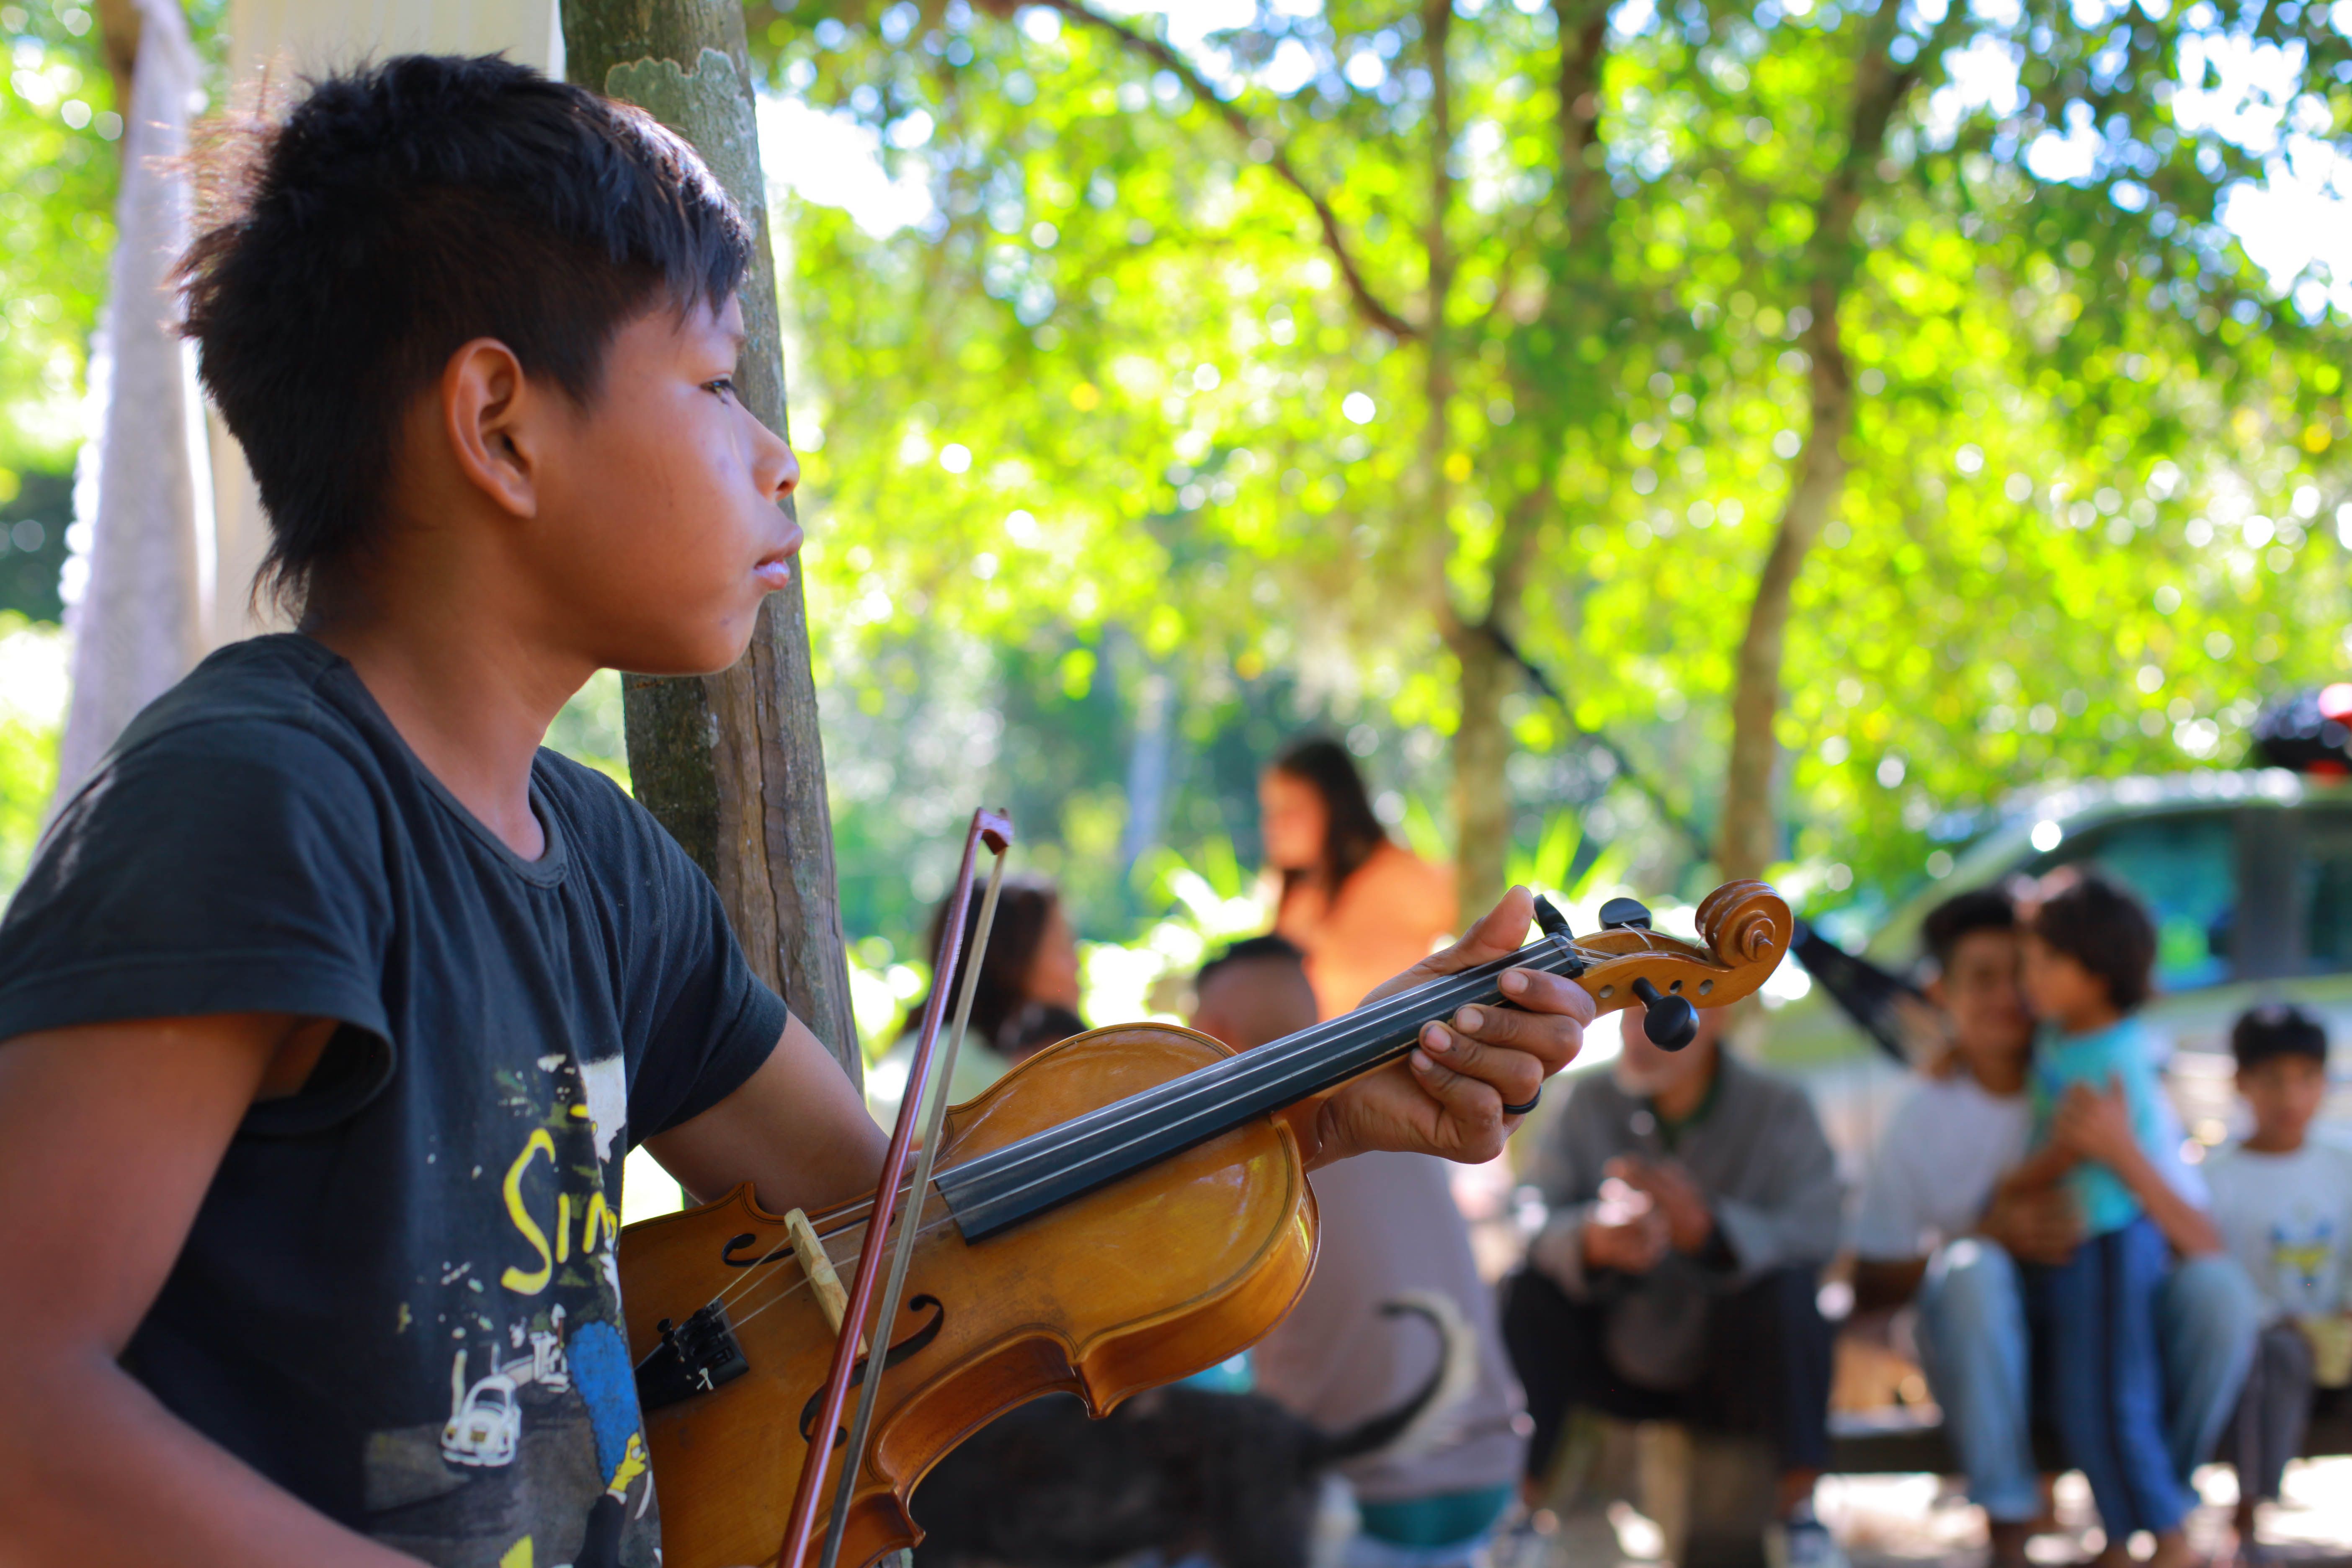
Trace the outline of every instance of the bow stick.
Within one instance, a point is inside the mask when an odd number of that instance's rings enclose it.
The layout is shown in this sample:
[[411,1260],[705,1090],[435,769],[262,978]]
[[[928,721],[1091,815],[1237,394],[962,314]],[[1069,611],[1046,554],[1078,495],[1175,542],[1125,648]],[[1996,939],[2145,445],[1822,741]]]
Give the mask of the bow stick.
[[[914,1220],[904,1226],[893,1255],[890,1279],[872,1340],[877,1356],[874,1374],[864,1380],[856,1422],[846,1445],[820,1568],[835,1568],[881,1380],[880,1359],[907,1273],[943,1118],[949,1079],[975,993],[979,966],[1013,832],[1009,816],[983,808],[974,812],[948,910],[932,991],[924,1011],[902,1100],[886,1155],[835,1349],[778,1557],[779,1568],[804,1568],[817,1493],[838,1426],[881,1263],[918,1120],[929,1100],[932,1109],[914,1184]],[[984,842],[996,857],[946,1058],[937,1074],[930,1069],[948,998],[944,977],[953,977],[960,963],[979,847]]]

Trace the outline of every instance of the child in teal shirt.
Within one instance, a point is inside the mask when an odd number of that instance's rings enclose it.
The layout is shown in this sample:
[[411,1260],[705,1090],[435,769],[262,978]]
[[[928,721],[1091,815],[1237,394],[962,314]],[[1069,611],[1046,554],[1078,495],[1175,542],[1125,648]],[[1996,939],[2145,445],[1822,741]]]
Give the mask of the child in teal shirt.
[[2067,1262],[2025,1269],[2030,1325],[2050,1407],[2067,1458],[2088,1479],[2109,1545],[2101,1561],[2129,1562],[2126,1542],[2142,1529],[2157,1538],[2148,1568],[2177,1568],[2192,1562],[2182,1525],[2194,1500],[2172,1467],[2167,1447],[2157,1322],[2158,1295],[2170,1264],[2169,1244],[2122,1176],[2053,1136],[2063,1101],[2078,1092],[2120,1094],[2138,1148],[2158,1156],[2160,1084],[2147,1034],[2133,1015],[2149,994],[2156,943],[2154,924],[2131,894],[2096,874],[2065,872],[2030,914],[2023,948],[2027,1003],[2043,1024],[2030,1079],[2035,1121],[2033,1151],[2008,1181],[2014,1186],[2064,1184],[2080,1206],[2085,1237]]
[[[2028,1080],[2033,1121],[2030,1148],[2039,1151],[2050,1145],[2052,1125],[2067,1089],[2079,1083],[2095,1091],[2120,1089],[2128,1110],[2135,1139],[2154,1159],[2165,1156],[2159,1145],[2166,1125],[2157,1108],[2162,1089],[2147,1031],[2137,1018],[2125,1016],[2107,1026],[2079,1035],[2067,1033],[2063,1023],[2047,1022],[2039,1034]],[[2143,1215],[2144,1208],[2120,1177],[2105,1164],[2086,1160],[2074,1164],[2061,1179],[2079,1206],[2086,1237],[2097,1237],[2120,1230]]]

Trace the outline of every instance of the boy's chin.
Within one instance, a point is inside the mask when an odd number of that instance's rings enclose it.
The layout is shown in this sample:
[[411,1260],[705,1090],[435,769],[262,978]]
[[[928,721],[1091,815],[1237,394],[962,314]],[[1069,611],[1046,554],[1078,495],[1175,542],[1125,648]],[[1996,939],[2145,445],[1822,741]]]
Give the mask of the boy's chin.
[[646,637],[606,661],[611,667],[636,674],[658,677],[697,677],[719,674],[737,665],[748,651],[756,624],[756,616],[745,617],[740,628],[700,637]]

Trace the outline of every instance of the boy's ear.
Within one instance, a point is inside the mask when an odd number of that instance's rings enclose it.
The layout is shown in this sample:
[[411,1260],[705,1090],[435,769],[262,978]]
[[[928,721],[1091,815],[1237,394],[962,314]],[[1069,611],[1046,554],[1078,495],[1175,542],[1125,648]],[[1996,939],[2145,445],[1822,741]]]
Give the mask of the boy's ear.
[[481,338],[460,346],[447,361],[441,379],[440,400],[444,431],[460,473],[495,504],[514,516],[528,518],[537,514],[536,479],[542,455],[534,416],[543,416],[546,390],[530,380],[513,352],[496,339]]
[[1948,994],[1941,973],[1926,982],[1922,989],[1923,994],[1931,1005],[1940,1010],[1948,1011]]

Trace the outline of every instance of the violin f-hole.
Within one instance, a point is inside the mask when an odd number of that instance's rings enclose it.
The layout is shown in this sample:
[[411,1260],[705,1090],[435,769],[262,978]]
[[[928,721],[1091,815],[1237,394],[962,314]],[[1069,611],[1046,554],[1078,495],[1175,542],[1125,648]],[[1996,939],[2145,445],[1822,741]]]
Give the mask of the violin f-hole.
[[793,1247],[789,1239],[782,1245],[761,1257],[744,1259],[736,1256],[740,1249],[755,1245],[758,1239],[756,1234],[746,1232],[733,1237],[721,1250],[720,1260],[725,1267],[739,1268],[754,1268],[780,1261],[793,1255]]
[[[931,1310],[931,1316],[924,1325],[902,1340],[890,1345],[883,1358],[884,1371],[902,1363],[931,1344],[942,1331],[946,1315],[943,1303],[931,1295],[916,1295],[906,1302],[906,1310]],[[805,1404],[797,1423],[803,1439],[811,1437],[824,1393],[822,1386]],[[860,1356],[852,1366],[848,1386],[854,1389],[861,1384],[872,1359],[870,1355]],[[833,1446],[837,1447],[846,1441],[846,1431],[836,1426]]]

